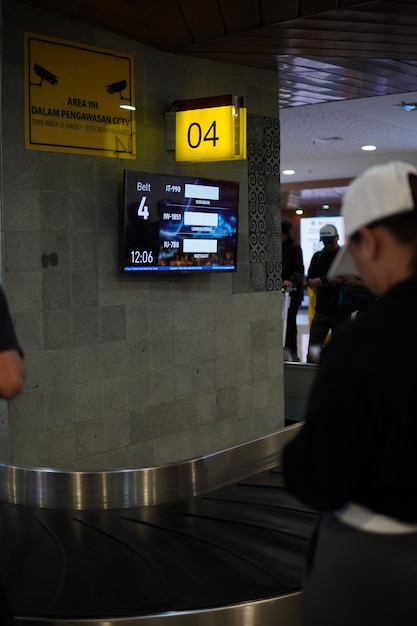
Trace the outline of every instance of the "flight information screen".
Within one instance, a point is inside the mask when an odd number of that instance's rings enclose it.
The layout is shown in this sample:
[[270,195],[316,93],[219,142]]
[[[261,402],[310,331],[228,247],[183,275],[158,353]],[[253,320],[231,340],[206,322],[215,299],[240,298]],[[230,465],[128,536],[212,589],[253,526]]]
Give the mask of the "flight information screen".
[[152,173],[125,170],[124,179],[123,272],[142,272],[197,271],[201,270],[218,271],[235,271],[237,264],[237,254],[239,182]]

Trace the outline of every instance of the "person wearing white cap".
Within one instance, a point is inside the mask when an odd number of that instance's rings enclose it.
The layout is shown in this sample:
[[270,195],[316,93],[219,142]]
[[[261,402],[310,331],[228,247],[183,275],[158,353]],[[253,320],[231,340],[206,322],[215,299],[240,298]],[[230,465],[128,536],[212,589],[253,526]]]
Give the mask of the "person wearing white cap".
[[348,244],[338,254],[330,271],[330,276],[356,272],[379,298],[377,302],[344,327],[323,350],[301,429],[283,451],[283,471],[287,489],[305,503],[320,512],[319,522],[310,546],[303,591],[304,626],[394,626],[415,626],[417,619],[417,379],[415,359],[417,350],[417,168],[402,162],[392,162],[369,169],[349,186],[341,205]]
[[340,326],[350,319],[350,313],[342,310],[338,307],[339,294],[340,288],[344,281],[338,277],[328,278],[327,274],[334,260],[340,249],[338,242],[339,236],[336,227],[332,224],[325,224],[320,229],[320,240],[323,244],[323,249],[318,251],[312,256],[307,275],[307,285],[311,288],[316,289],[316,300],[314,314],[310,328],[307,356],[307,362],[316,362],[317,358],[315,351],[320,352],[330,331],[334,334]]

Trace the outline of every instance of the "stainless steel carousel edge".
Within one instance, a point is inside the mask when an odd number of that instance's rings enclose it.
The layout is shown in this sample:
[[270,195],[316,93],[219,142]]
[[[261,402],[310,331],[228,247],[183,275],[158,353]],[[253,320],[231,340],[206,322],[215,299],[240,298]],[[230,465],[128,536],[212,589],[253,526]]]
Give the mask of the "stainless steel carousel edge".
[[182,612],[174,612],[144,616],[123,618],[72,619],[16,617],[16,626],[154,626],[302,626],[301,597],[301,592],[295,592],[288,595],[223,607],[203,610]]
[[87,510],[98,509],[132,508],[138,506],[147,506],[171,502],[208,492],[279,465],[281,449],[298,431],[300,424],[295,424],[264,437],[212,454],[178,463],[139,469],[120,469],[92,472],[73,471],[0,464],[0,500],[9,503],[42,508]]

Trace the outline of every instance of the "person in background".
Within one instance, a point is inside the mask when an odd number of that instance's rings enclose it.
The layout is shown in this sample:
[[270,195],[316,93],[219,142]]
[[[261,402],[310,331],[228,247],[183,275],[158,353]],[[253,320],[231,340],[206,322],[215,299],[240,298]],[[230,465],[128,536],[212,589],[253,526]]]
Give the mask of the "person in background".
[[282,218],[282,288],[290,293],[290,303],[287,314],[287,328],[284,348],[288,350],[293,361],[298,361],[297,346],[297,316],[298,310],[303,299],[303,287],[304,271],[303,256],[301,246],[291,237],[292,223],[289,219]]
[[336,227],[331,224],[326,224],[320,228],[320,240],[323,244],[323,249],[315,253],[311,260],[307,275],[307,285],[317,290],[315,312],[311,323],[307,358],[307,362],[317,362],[316,350],[320,352],[329,332],[332,331],[332,336],[339,327],[350,318],[350,313],[342,310],[338,307],[339,292],[343,281],[340,277],[327,278],[327,273],[336,256],[340,249],[338,241],[339,237]]
[[343,199],[342,208],[348,243],[336,258],[328,276],[358,274],[379,299],[339,331],[323,350],[301,429],[284,449],[282,457],[284,478],[287,489],[304,503],[320,512],[318,527],[311,541],[303,590],[304,626],[393,626],[415,626],[417,619],[417,381],[415,358],[417,347],[417,169],[401,161],[372,167],[350,185]]
[[[23,353],[17,340],[12,320],[10,314],[6,298],[2,289],[0,287],[0,397],[7,400],[10,400],[17,396],[23,390],[25,378],[25,367],[23,361]],[[0,624],[3,626],[13,626],[15,623],[9,604],[7,597],[6,585],[4,581],[3,572],[0,572]]]

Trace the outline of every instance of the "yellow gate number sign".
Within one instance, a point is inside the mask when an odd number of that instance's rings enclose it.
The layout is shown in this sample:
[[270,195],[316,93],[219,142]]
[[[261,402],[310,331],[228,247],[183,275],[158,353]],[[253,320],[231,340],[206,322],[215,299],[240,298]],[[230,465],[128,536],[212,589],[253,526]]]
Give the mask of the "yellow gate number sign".
[[[176,161],[214,161],[246,159],[246,108],[238,105],[242,100],[231,95],[204,99],[179,102],[176,114]],[[237,101],[223,105],[225,99]],[[197,107],[203,103],[202,109]],[[215,106],[209,106],[214,102]],[[186,107],[195,107],[182,109]]]

